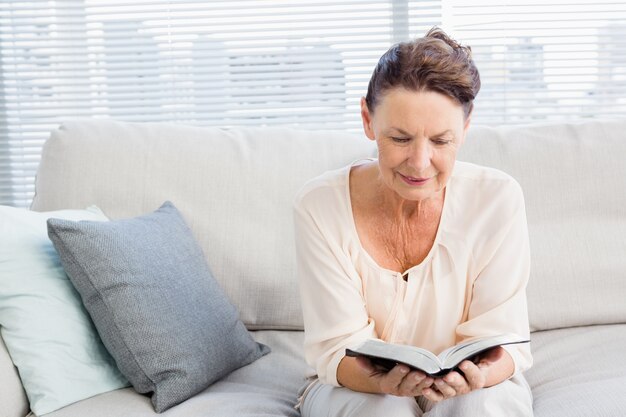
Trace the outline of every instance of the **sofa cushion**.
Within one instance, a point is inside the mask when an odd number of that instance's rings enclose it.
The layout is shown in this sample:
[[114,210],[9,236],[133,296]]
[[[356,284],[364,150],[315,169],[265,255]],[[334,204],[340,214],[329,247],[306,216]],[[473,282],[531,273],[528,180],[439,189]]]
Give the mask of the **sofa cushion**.
[[458,159],[498,168],[512,175],[522,186],[525,195],[531,250],[531,273],[528,289],[528,300],[531,331],[585,325],[626,322],[626,255],[626,165],[623,160],[626,153],[625,120],[493,128],[477,126],[471,128],[465,143],[459,153]]
[[104,342],[122,372],[139,393],[152,393],[152,402],[157,412],[161,412],[189,398],[232,371],[257,359],[269,351],[268,347],[255,343],[238,317],[236,309],[227,299],[210,272],[202,252],[180,214],[171,203],[166,202],[156,212],[134,218],[107,222],[73,221],[52,218],[48,220],[49,235],[60,255],[64,268],[78,291]]
[[[96,207],[85,210],[65,210],[42,213],[0,205],[0,332],[13,361],[18,370],[32,410],[38,414],[45,414],[76,401],[101,393],[129,385],[104,347],[76,291],[62,268],[59,258],[47,236],[46,220],[51,216],[74,220],[87,219],[94,221],[107,221],[106,216]],[[4,396],[5,385],[1,384],[0,390]],[[5,405],[0,401],[0,409],[4,410]],[[15,391],[9,383],[7,389]]]
[[623,417],[626,409],[626,356],[624,348],[626,344],[626,324],[589,326],[538,332],[532,334],[532,347],[535,364],[525,375],[533,391],[535,417],[586,417],[590,416],[615,417]]
[[[626,406],[625,376],[626,358],[622,350],[626,343],[626,325],[594,326],[536,332],[531,335],[535,364],[525,375],[534,393],[534,417],[586,417],[590,416],[621,417]],[[297,393],[310,369],[305,365],[302,353],[303,333],[282,331],[252,331],[254,339],[271,347],[273,352],[255,362],[234,372],[189,400],[167,411],[163,416],[168,417],[207,415],[214,417],[283,416],[300,417],[293,407],[296,401]],[[129,389],[123,389],[101,395],[76,403],[50,414],[45,417],[123,417],[129,415],[136,417],[156,416],[148,399]]]
[[[294,409],[298,390],[305,382],[304,377],[310,369],[305,365],[302,353],[303,332],[295,331],[257,331],[252,333],[255,340],[271,347],[272,352],[251,364],[237,370],[187,401],[166,411],[162,416],[169,417],[209,416],[214,417],[242,417],[275,416],[300,417],[299,412]],[[122,389],[95,397],[72,405],[45,416],[49,417],[145,417],[157,415],[152,408],[148,399],[129,389]]]
[[17,371],[10,357],[2,338],[0,336],[0,388],[0,404],[2,408],[2,417],[24,417],[28,412],[29,408],[29,404]]
[[240,128],[228,130],[156,123],[125,123],[106,120],[87,120],[67,123],[54,131],[44,147],[36,183],[36,194],[31,208],[39,211],[96,204],[112,219],[136,216],[149,211],[166,200],[171,200],[183,214],[203,250],[214,275],[238,309],[245,324],[251,328],[302,329],[302,317],[295,275],[295,251],[293,243],[292,202],[296,192],[307,180],[327,170],[337,168],[370,154],[374,144],[363,136],[339,131],[308,131],[283,128]]

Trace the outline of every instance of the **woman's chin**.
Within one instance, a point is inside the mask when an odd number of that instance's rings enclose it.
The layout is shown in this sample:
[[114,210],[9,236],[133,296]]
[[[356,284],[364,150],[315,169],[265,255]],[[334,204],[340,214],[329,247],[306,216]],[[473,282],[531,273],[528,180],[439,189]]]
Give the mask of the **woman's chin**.
[[398,190],[398,189],[394,190],[397,196],[404,200],[413,201],[420,201],[427,200],[437,195],[432,189],[409,189],[403,188],[405,189]]

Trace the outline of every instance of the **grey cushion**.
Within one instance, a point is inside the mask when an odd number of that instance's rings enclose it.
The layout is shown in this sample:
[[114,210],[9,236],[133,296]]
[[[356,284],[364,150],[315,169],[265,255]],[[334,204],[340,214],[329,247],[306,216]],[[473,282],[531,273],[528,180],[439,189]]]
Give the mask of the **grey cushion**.
[[255,343],[238,317],[236,309],[228,300],[211,274],[202,252],[180,214],[172,204],[168,202],[153,213],[135,218],[106,222],[48,220],[48,231],[65,269],[79,293],[104,343],[122,372],[139,393],[152,393],[152,402],[156,412],[161,412],[189,398],[232,371],[257,359],[270,350],[266,346]]

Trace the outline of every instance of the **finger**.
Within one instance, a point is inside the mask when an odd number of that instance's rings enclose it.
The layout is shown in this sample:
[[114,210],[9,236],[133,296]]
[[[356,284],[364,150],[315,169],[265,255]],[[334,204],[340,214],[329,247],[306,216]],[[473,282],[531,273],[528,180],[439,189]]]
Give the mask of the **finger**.
[[463,372],[465,379],[468,383],[471,390],[479,389],[484,387],[485,381],[485,377],[482,371],[477,365],[470,361],[466,360],[460,364],[460,368]]
[[380,383],[380,387],[383,392],[387,394],[397,392],[398,388],[401,384],[403,380],[409,372],[409,367],[405,365],[397,365],[386,374],[381,377]]
[[427,388],[431,387],[434,382],[434,378],[427,376],[422,382],[418,384],[417,391],[419,393],[420,393],[426,388]]
[[426,378],[426,374],[422,372],[418,371],[413,371],[408,373],[398,388],[398,395],[405,396],[416,396],[420,394],[420,390],[418,390],[419,384]]
[[438,402],[444,399],[443,395],[432,388],[424,388],[426,389],[422,390],[422,395],[429,400],[434,402]]
[[453,397],[457,395],[457,393],[455,389],[445,382],[445,380],[437,378],[434,383],[438,391],[442,394],[444,398],[449,398]]
[[471,389],[469,384],[465,377],[458,373],[459,372],[452,371],[442,378],[448,385],[454,389],[457,395],[468,393]]

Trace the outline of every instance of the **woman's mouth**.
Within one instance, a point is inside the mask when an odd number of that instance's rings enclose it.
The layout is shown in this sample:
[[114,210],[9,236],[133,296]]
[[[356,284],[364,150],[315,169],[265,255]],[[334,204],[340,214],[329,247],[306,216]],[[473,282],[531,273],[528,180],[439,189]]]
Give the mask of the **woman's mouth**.
[[418,186],[422,185],[426,183],[431,179],[429,178],[420,178],[408,176],[405,176],[401,174],[399,174],[405,183],[406,183],[413,186]]

